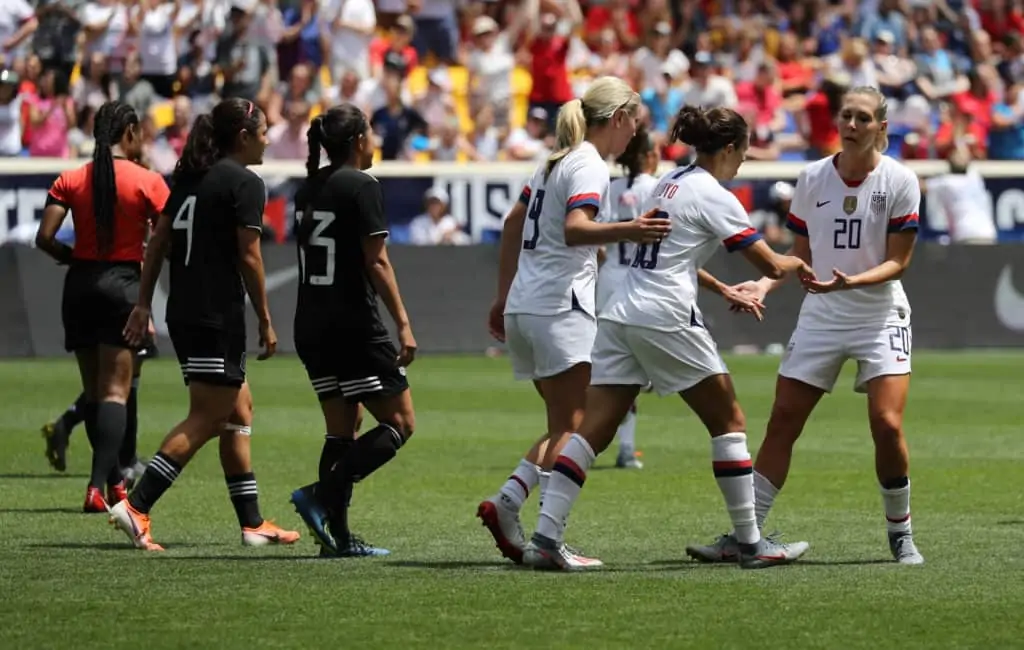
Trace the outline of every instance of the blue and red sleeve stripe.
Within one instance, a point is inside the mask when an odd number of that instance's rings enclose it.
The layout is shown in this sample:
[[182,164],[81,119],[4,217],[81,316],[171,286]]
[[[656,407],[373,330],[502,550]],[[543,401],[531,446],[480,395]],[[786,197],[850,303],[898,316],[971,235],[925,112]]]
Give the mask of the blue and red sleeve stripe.
[[919,229],[919,216],[916,212],[900,217],[890,219],[888,223],[888,233],[894,233],[914,230],[915,231]]
[[568,199],[566,207],[567,211],[586,206],[591,206],[596,208],[600,208],[601,195],[597,193],[584,193],[573,195]]
[[728,252],[732,252],[743,249],[763,238],[754,228],[748,228],[724,240],[724,244]]
[[790,212],[787,217],[786,226],[789,230],[797,234],[807,237],[808,233],[807,229],[806,222]]
[[523,187],[523,188],[519,196],[518,201],[528,206],[531,195],[531,188],[527,185]]

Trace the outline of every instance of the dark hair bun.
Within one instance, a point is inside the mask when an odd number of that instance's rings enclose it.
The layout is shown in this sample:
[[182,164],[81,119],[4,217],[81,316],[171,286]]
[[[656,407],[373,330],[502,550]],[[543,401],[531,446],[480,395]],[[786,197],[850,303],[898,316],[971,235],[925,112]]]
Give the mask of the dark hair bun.
[[677,115],[673,130],[673,134],[676,139],[701,151],[705,149],[712,134],[712,127],[706,112],[700,107],[687,105],[682,107]]

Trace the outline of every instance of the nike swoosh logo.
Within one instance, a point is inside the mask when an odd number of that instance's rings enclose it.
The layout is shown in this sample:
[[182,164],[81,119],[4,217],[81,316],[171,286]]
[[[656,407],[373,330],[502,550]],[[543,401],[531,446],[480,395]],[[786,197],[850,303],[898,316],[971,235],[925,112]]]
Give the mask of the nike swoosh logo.
[[1024,296],[1016,288],[1013,283],[1012,265],[1006,265],[1001,272],[997,281],[994,297],[994,306],[996,315],[1001,324],[1008,329],[1015,331],[1024,331]]
[[[154,292],[151,312],[157,335],[165,338],[170,337],[166,323],[167,292],[159,281],[157,282]],[[296,280],[299,276],[299,268],[297,264],[265,275],[265,287],[268,294]],[[246,295],[245,302],[250,303],[248,295]]]
[[828,201],[821,202],[817,202],[815,206],[819,208],[824,206],[831,202],[831,200]]

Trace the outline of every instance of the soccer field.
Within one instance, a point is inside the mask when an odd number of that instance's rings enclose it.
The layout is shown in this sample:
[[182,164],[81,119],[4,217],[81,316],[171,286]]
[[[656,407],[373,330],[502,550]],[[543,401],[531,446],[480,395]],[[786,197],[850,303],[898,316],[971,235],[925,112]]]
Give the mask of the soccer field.
[[[0,362],[0,628],[0,648],[218,648],[421,648],[626,647],[675,648],[1021,648],[1024,565],[1024,437],[1021,433],[1024,355],[1015,353],[955,354],[918,353],[908,416],[915,536],[928,562],[922,567],[900,567],[890,561],[863,398],[851,392],[851,371],[812,419],[767,527],[811,543],[811,552],[797,565],[760,571],[698,565],[684,557],[686,543],[710,540],[730,527],[711,473],[708,436],[678,398],[643,397],[637,435],[646,467],[641,471],[612,471],[613,452],[601,459],[570,521],[569,541],[609,565],[593,574],[554,575],[515,568],[501,558],[475,516],[477,502],[494,492],[544,425],[540,402],[528,384],[513,382],[505,359],[424,357],[409,369],[418,418],[417,433],[397,459],[356,488],[351,519],[354,530],[394,553],[383,559],[317,560],[308,534],[294,547],[243,549],[214,446],[204,449],[154,511],[154,538],[169,549],[161,555],[138,552],[100,516],[80,513],[90,457],[82,427],[72,437],[67,475],[53,473],[45,462],[39,426],[59,413],[79,392],[72,361]],[[287,501],[291,489],[313,478],[323,436],[320,411],[296,358],[282,357],[249,365],[255,405],[253,454],[265,516],[292,527],[301,524]],[[187,397],[175,363],[162,359],[146,365],[140,395],[140,455],[151,456],[167,429],[183,416]],[[728,360],[749,420],[752,452],[759,446],[772,395],[777,358],[735,357]],[[533,498],[522,519],[530,532],[536,519]]]

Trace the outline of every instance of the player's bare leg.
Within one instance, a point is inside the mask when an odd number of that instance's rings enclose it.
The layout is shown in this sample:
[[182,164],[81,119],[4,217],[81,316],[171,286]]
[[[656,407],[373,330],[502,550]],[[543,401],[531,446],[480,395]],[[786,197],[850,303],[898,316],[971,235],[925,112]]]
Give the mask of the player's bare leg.
[[877,377],[867,382],[869,422],[875,447],[875,466],[882,496],[890,549],[895,559],[902,564],[922,564],[924,559],[917,549],[912,536],[910,501],[909,454],[903,431],[903,415],[910,383],[910,374]]
[[527,543],[518,514],[532,490],[539,486],[542,504],[553,465],[557,457],[557,450],[582,423],[586,390],[590,380],[590,363],[580,363],[557,375],[537,380],[535,385],[545,404],[547,424],[547,433],[532,446],[497,493],[479,504],[477,514],[494,539],[497,547],[503,556],[518,564],[522,562],[522,553]]
[[[825,393],[821,389],[791,378],[779,376],[777,380],[775,398],[764,441],[759,449],[754,467],[753,478],[755,501],[755,517],[758,530],[763,530],[764,524],[775,499],[787,479],[794,447],[815,407]],[[739,545],[734,533],[730,532],[722,535],[710,545],[691,545],[686,547],[686,554],[699,561],[713,563],[738,561],[739,555]]]
[[175,426],[165,438],[158,452],[153,456],[146,470],[126,500],[111,508],[111,523],[127,534],[136,547],[145,550],[164,550],[151,540],[149,511],[171,486],[194,455],[210,440],[220,435],[224,424],[234,414],[240,391],[239,387],[191,381],[189,385],[190,408],[186,419]]
[[219,439],[220,459],[232,504],[235,510],[242,533],[242,545],[256,547],[274,544],[294,544],[300,537],[299,533],[283,529],[262,517],[259,506],[258,488],[251,460],[251,443],[253,412],[252,394],[247,382],[241,386],[234,412],[223,426]]
[[586,474],[596,459],[613,441],[619,424],[628,411],[640,390],[640,386],[613,386],[602,385],[588,387],[585,397],[587,408],[577,433],[572,433],[550,449],[551,454],[556,456],[549,484],[541,509],[536,530],[524,552],[523,563],[539,569],[568,570],[580,570],[600,567],[604,564],[600,560],[585,557],[567,548],[564,542],[565,522],[586,481]]

